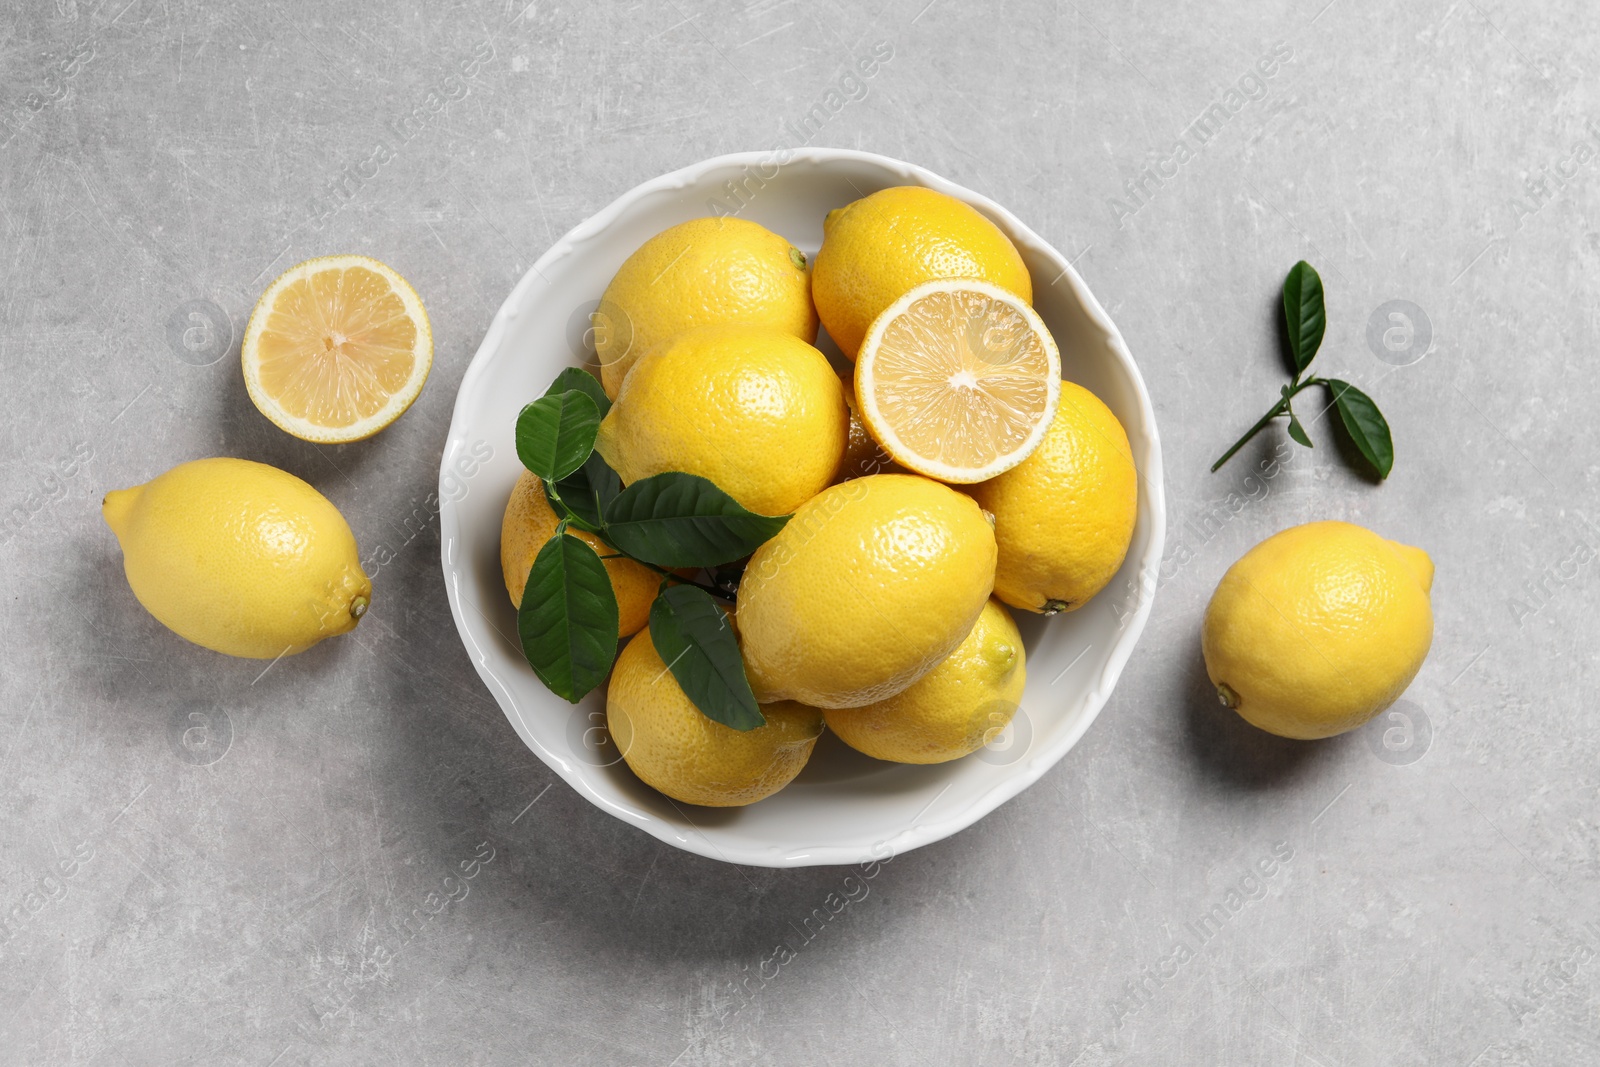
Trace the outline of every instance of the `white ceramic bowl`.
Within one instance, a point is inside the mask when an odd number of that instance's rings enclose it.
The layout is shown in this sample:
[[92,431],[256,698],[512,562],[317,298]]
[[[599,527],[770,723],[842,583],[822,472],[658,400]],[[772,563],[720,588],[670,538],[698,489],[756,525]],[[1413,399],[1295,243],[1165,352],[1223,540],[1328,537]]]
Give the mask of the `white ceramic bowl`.
[[[443,569],[454,620],[473,663],[523,741],[572,787],[604,810],[678,847],[718,860],[770,867],[855,863],[925,845],[967,827],[1034,782],[1072,747],[1101,710],[1144,625],[1152,602],[1165,531],[1161,454],[1150,399],[1123,338],[1065,258],[1001,206],[914,165],[863,152],[812,148],[791,154],[747,153],[718,157],[652,180],[627,193],[564,236],[520,280],[494,319],[461,384],[442,461],[439,493]],[[716,202],[781,234],[810,254],[818,250],[825,213],[880,188],[911,184],[931,187],[966,201],[993,220],[1017,244],[1034,278],[1036,308],[1060,345],[1064,376],[1094,391],[1126,426],[1140,473],[1138,522],[1126,564],[1111,585],[1082,610],[1052,619],[1019,618],[1027,649],[1027,687],[1014,724],[989,747],[958,761],[936,766],[898,766],[861,757],[826,734],[806,771],[781,793],[743,809],[706,809],[677,804],[637,781],[604,736],[604,696],[599,689],[574,707],[546,690],[521,657],[513,609],[503,585],[498,545],[503,508],[520,469],[512,429],[521,406],[541,394],[561,368],[594,360],[585,338],[589,315],[618,266],[645,240],[673,224],[711,213]]]

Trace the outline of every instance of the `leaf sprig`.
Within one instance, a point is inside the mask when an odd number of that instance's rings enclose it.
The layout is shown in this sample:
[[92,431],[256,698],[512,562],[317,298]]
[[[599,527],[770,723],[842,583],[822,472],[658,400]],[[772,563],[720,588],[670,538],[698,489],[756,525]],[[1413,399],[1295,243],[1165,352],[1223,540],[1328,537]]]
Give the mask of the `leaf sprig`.
[[1287,416],[1289,437],[1305,447],[1314,446],[1291,406],[1294,397],[1307,388],[1318,385],[1328,388],[1344,430],[1361,456],[1380,479],[1387,478],[1395,461],[1390,427],[1372,399],[1348,382],[1305,375],[1323,340],[1327,323],[1322,281],[1315,269],[1302,259],[1291,268],[1283,286],[1282,305],[1288,332],[1289,354],[1294,373],[1289,383],[1281,388],[1279,401],[1210,467],[1214,473],[1274,419]]
[[[574,704],[605,680],[617,653],[619,609],[604,560],[629,558],[663,576],[649,615],[651,641],[686,695],[710,719],[742,731],[765,723],[745,674],[739,648],[725,612],[713,599],[732,600],[725,588],[693,582],[678,572],[720,567],[748,555],[783,528],[790,516],[763,516],[747,510],[707,478],[671,471],[638,480],[627,486],[594,448],[600,424],[612,405],[596,379],[578,367],[563,370],[544,395],[523,408],[516,423],[516,451],[524,466],[541,480],[547,500],[558,519],[556,534],[540,550],[532,565],[517,614],[522,651],[537,676],[553,692]],[[574,528],[601,537],[614,551],[603,556],[584,540],[567,532]]]

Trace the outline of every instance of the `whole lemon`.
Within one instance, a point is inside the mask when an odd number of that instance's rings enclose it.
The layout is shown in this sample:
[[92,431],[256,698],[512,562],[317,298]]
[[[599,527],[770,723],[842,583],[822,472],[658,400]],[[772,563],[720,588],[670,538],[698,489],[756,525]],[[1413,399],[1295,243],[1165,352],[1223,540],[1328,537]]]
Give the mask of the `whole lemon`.
[[963,642],[950,655],[902,693],[864,707],[825,710],[825,724],[848,745],[871,757],[895,762],[925,764],[945,762],[969,754],[992,740],[1010,721],[1019,705],[1026,679],[1023,644],[1016,625],[1003,605],[991,598]]
[[[555,533],[559,521],[548,503],[542,483],[538,477],[524,469],[513,488],[503,517],[501,539],[501,558],[504,581],[513,606],[520,606],[525,585],[536,556]],[[604,560],[619,607],[619,636],[625,637],[636,632],[646,624],[650,607],[659,588],[661,577],[637,561],[622,557]],[[580,538],[602,556],[615,554],[615,550],[595,534],[569,526],[567,534]]]
[[658,343],[695,326],[735,323],[758,325],[790,334],[808,343],[816,339],[817,317],[811,299],[807,257],[785,239],[754,222],[734,217],[696,219],[671,227],[648,240],[625,261],[605,291],[592,320],[602,382],[608,396],[615,398],[633,362]]
[[1430,557],[1420,549],[1386,540],[1359,525],[1323,520],[1286,529],[1255,546],[1227,571],[1210,600],[1203,623],[1202,646],[1208,673],[1221,701],[1254,725],[1280,736],[1302,739],[1324,738],[1357,728],[1394,702],[1413,680],[1430,648],[1433,630],[1430,594],[1434,568]]
[[970,205],[945,194],[921,187],[909,186],[884,189],[829,213],[824,222],[824,237],[811,280],[816,308],[825,329],[846,356],[854,359],[872,321],[899,298],[922,283],[938,279],[978,279],[992,283],[1032,303],[1032,280],[1018,250],[998,227]]
[[766,724],[748,731],[738,731],[706,717],[689,699],[661,659],[646,628],[631,639],[616,661],[607,693],[607,729],[629,767],[647,784],[682,803],[724,807],[751,804],[781,790],[803,769],[823,728],[821,711],[788,701],[762,706]]
[[802,506],[782,530],[754,553],[740,582],[736,616],[748,677],[759,701],[791,699],[822,708],[861,707],[902,692],[950,654],[970,632],[992,591],[995,561],[994,533],[972,499],[922,476],[887,474],[859,478],[826,489]]
[[1012,607],[1049,614],[1078,609],[1104,587],[1121,567],[1129,547],[1137,515],[1137,474],[1126,432],[1113,414],[1093,393],[1074,383],[1063,381],[1056,413],[1041,443],[1027,459],[999,476],[967,488],[975,500],[994,516],[998,555],[995,594]]
[[727,325],[696,328],[659,345],[637,361],[600,428],[595,447],[626,483],[672,470],[706,477],[751,511],[768,515],[786,515],[829,484],[839,469],[849,436],[849,415],[842,382],[819,351],[795,336],[761,326]]
[[300,478],[265,464],[232,458],[210,458],[183,463],[141,486],[108,492],[101,507],[104,519],[121,544],[126,577],[137,599],[158,621],[197,645],[233,656],[270,659],[303,651],[324,638],[352,630],[370,605],[371,583],[361,567],[356,542],[345,520],[331,502]]

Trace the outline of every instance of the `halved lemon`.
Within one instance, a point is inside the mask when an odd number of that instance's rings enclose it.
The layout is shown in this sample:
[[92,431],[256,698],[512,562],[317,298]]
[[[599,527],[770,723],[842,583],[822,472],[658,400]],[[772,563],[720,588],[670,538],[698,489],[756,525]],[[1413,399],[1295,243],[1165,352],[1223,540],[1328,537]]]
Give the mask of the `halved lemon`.
[[867,330],[855,367],[855,385],[861,418],[869,433],[896,463],[944,483],[967,484],[985,481],[1017,465],[1039,445],[1054,415],[1060,392],[1060,359],[1057,346],[1038,314],[1024,301],[997,286],[977,280],[935,280],[912,289],[883,312]]
[[242,341],[243,370],[250,398],[268,419],[293,436],[319,443],[346,443],[372,436],[396,420],[417,398],[432,366],[432,337],[427,313],[413,288],[396,271],[378,260],[356,254],[312,258],[286,271],[264,291],[251,316]]

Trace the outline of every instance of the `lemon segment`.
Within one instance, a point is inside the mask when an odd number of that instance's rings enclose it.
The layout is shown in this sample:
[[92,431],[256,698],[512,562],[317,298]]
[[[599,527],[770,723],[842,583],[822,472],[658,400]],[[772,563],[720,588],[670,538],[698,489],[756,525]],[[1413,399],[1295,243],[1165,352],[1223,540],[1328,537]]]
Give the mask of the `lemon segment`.
[[862,343],[855,370],[855,389],[862,420],[871,435],[894,461],[909,469],[946,483],[969,484],[991,479],[1022,462],[1038,447],[1055,413],[1060,393],[1060,355],[1048,330],[1030,305],[998,286],[974,280],[924,282],[904,295],[875,320]]
[[247,388],[253,402],[270,421],[296,437],[320,443],[344,443],[368,438],[396,420],[418,396],[432,366],[432,336],[427,314],[413,288],[393,268],[363,255],[338,255],[307,260],[284,273],[261,295],[242,340],[241,356]]

